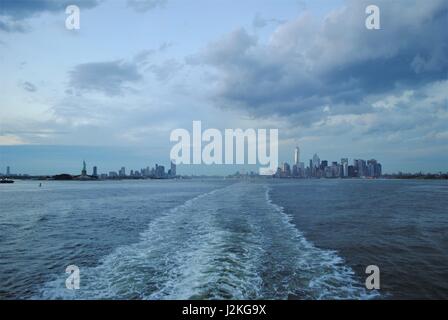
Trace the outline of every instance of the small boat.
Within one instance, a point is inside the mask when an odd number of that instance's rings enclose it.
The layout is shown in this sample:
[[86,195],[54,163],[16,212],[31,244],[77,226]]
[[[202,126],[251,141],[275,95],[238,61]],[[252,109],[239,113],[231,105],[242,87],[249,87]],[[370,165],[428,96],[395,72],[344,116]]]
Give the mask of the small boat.
[[3,178],[1,180],[0,178],[0,183],[14,183],[14,180]]

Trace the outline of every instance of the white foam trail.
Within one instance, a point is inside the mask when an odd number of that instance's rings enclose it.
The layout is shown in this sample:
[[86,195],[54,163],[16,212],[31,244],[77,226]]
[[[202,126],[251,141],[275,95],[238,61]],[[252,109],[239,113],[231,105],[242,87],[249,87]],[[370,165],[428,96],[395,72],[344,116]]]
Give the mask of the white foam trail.
[[[321,249],[316,247],[309,241],[305,238],[292,221],[293,218],[284,211],[284,208],[274,203],[270,197],[270,189],[267,185],[265,188],[265,197],[268,204],[272,207],[274,212],[278,213],[282,218],[285,227],[288,231],[289,236],[296,241],[296,250],[301,252],[296,257],[296,265],[297,271],[303,273],[307,283],[307,287],[300,288],[300,298],[325,299],[372,299],[378,297],[378,292],[367,292],[365,288],[356,280],[354,272],[335,251]],[[292,287],[288,287],[289,293],[295,296],[298,288]]]
[[[81,268],[81,276],[82,290],[76,291],[65,290],[65,279],[61,277],[47,283],[41,291],[41,297],[48,299],[110,299],[123,297],[142,298],[147,286],[153,286],[155,291],[160,290],[159,283],[168,275],[171,263],[177,258],[168,256],[174,250],[179,249],[177,245],[173,244],[170,238],[184,229],[188,221],[189,217],[180,214],[188,210],[197,201],[207,196],[216,193],[218,189],[207,193],[199,195],[168,211],[150,223],[148,229],[141,234],[141,241],[132,245],[118,247],[114,252],[103,258],[98,266],[94,268]],[[153,272],[159,281],[146,277]],[[172,218],[176,218],[176,224],[170,222]],[[188,246],[188,242],[184,242],[179,245]],[[160,272],[161,267],[165,267],[165,272]]]
[[167,212],[150,223],[147,229],[141,235],[141,240],[134,244],[120,247],[100,261],[99,265],[93,268],[81,268],[81,291],[65,290],[65,274],[44,285],[39,298],[52,299],[257,299],[285,299],[292,295],[302,298],[319,299],[333,298],[338,299],[371,298],[355,280],[353,272],[334,251],[318,249],[305,239],[282,208],[271,201],[268,189],[262,185],[242,182],[198,196]]
[[81,290],[73,292],[64,289],[64,279],[60,278],[46,284],[41,293],[45,299],[107,299],[122,298],[155,299],[221,299],[233,297],[241,299],[247,296],[256,296],[257,285],[260,281],[257,277],[249,256],[246,263],[241,263],[228,248],[228,239],[232,237],[232,232],[219,228],[214,220],[217,210],[211,200],[218,191],[223,192],[232,187],[227,187],[198,196],[171,210],[151,223],[146,231],[141,234],[141,241],[133,245],[120,247],[113,253],[105,257],[96,268],[81,269]]

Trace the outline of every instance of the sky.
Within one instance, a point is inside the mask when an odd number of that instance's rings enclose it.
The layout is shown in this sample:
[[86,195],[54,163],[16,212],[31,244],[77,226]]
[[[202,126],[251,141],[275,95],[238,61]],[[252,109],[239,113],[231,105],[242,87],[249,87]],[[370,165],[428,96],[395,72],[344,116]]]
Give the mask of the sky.
[[[158,163],[168,165],[170,160],[170,132],[178,127],[192,131],[192,121],[201,120],[203,128],[279,129],[279,160],[292,163],[295,145],[301,148],[301,161],[307,163],[314,153],[329,161],[376,158],[382,164],[384,172],[448,172],[448,2],[444,0],[349,0],[343,1],[255,0],[0,0],[0,173],[9,165],[12,172],[34,174],[79,173],[84,159],[90,168],[95,164],[102,173],[123,167],[138,169]],[[178,171],[183,174],[222,174],[250,168],[230,166],[183,166]],[[368,30],[365,26],[366,6],[376,4],[380,10],[380,30]],[[65,8],[73,3],[80,8],[80,30],[67,30]]]

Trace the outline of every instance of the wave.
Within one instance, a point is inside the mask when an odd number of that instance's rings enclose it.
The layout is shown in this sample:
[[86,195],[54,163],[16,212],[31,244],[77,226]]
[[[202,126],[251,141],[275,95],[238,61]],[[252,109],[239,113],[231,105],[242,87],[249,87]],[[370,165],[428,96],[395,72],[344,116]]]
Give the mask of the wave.
[[[292,221],[293,218],[285,212],[283,207],[274,203],[270,197],[270,188],[266,186],[265,196],[267,202],[277,214],[281,217],[283,225],[282,227],[286,229],[290,240],[292,241],[290,250],[296,254],[293,263],[297,272],[292,278],[287,290],[292,298],[311,299],[370,299],[377,298],[379,295],[377,291],[368,292],[361,284],[350,267],[346,265],[344,259],[339,256],[336,251],[318,248],[312,243],[305,238]],[[298,282],[307,284],[306,286],[300,287],[295,286]]]
[[305,239],[282,208],[270,200],[269,187],[259,184],[241,182],[200,195],[170,210],[150,223],[148,227],[140,236],[140,241],[134,244],[119,247],[112,253],[104,257],[97,266],[89,268],[80,267],[81,289],[73,291],[65,289],[65,274],[46,283],[40,292],[39,298],[52,299],[286,299],[290,298],[309,299],[365,299],[375,297],[373,293],[368,293],[357,281],[354,273],[334,251],[319,249]]

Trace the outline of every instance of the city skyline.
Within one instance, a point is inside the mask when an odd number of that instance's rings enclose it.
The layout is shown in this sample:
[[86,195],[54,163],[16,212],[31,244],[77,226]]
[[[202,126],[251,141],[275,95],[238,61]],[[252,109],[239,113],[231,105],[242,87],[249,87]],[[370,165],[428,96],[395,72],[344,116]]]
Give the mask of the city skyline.
[[340,163],[336,161],[321,160],[317,153],[314,154],[312,159],[309,159],[309,164],[307,167],[305,163],[300,161],[300,149],[298,145],[294,150],[294,160],[292,168],[287,161],[283,162],[282,166],[278,168],[274,176],[280,178],[286,178],[290,177],[301,178],[348,178],[363,177],[378,178],[382,176],[382,165],[375,159],[366,160],[360,159],[353,159],[353,164],[349,165],[349,158],[341,158]]
[[[121,166],[118,170],[105,172],[99,171],[97,165],[88,166],[86,161],[83,159],[81,169],[78,173],[68,172],[59,172],[58,174],[34,175],[37,176],[63,176],[73,178],[79,180],[88,180],[92,178],[96,179],[117,178],[132,177],[137,178],[141,177],[162,178],[175,178],[177,175],[177,165],[171,160],[168,171],[165,171],[165,166],[157,164],[153,167],[147,166],[140,169],[131,169],[127,170],[125,166]],[[15,172],[11,171],[11,167],[7,165],[5,174],[0,170],[0,176],[8,177],[17,176],[35,176],[30,174],[22,172]]]
[[[45,157],[48,153],[48,146],[35,146],[33,147],[41,149],[33,162],[28,161],[29,156],[27,153],[19,152],[13,157],[8,156],[8,153],[0,152],[0,174],[5,174],[8,167],[18,173],[33,175],[54,175],[62,173],[77,174],[79,170],[79,162],[85,159],[94,159],[88,162],[102,163],[102,169],[107,173],[121,167],[124,163],[127,168],[139,168],[147,163],[162,163],[167,162],[159,159],[153,160],[152,156],[146,157],[150,152],[139,150],[135,153],[133,149],[120,148],[117,152],[101,148],[65,147],[57,152],[57,161],[53,162],[55,165],[48,168],[37,168],[41,161],[52,163]],[[207,165],[203,164],[197,165],[181,165],[177,167],[183,175],[218,175],[225,176],[233,173],[237,171],[245,172],[258,171],[259,166],[246,164],[242,165]],[[321,154],[322,159],[326,159],[330,163],[344,159],[349,159],[351,163],[354,159],[364,159],[368,160],[378,158],[374,153],[365,153],[358,155],[351,152],[344,152],[350,157],[339,152],[336,156],[328,156],[328,153],[314,152],[300,149],[299,153],[302,160],[307,158],[307,161],[301,161],[308,167],[308,160],[312,160],[316,154]],[[406,161],[400,161],[398,166],[390,164],[382,160],[381,162],[386,164],[382,172],[386,174],[395,174],[400,172],[413,173],[424,173],[435,174],[441,172],[448,172],[448,168],[442,168],[439,170],[428,170],[427,167],[419,167],[409,170]],[[290,150],[284,153],[280,148],[279,157],[279,164],[281,165],[286,162],[293,165],[296,157],[296,145],[292,155]],[[39,153],[43,155],[39,160]],[[75,151],[80,151],[78,155]]]
[[[336,161],[321,160],[316,152],[310,160],[308,167],[305,162],[301,160],[300,156],[301,152],[299,146],[295,146],[293,153],[292,160],[293,165],[291,167],[288,161],[283,161],[272,176],[277,177],[316,178],[334,178],[339,177],[343,178],[364,177],[378,177],[382,176],[383,172],[382,164],[375,159],[370,159],[366,160],[358,158],[352,158],[352,164],[349,164],[349,158],[340,158],[340,163]],[[122,166],[117,170],[105,171],[98,171],[98,167],[96,164],[91,167],[92,173],[89,177],[102,178],[115,178],[132,177],[136,178],[153,177],[159,178],[168,177],[177,177],[177,166],[171,159],[170,168],[165,174],[165,166],[156,164],[151,168],[147,166],[140,169],[132,169]],[[78,177],[88,177],[86,160],[83,160],[81,173]],[[15,175],[22,175],[27,173],[11,173],[11,166],[6,166],[6,174],[0,172],[0,175],[10,176]],[[67,172],[63,172],[63,174],[74,174]],[[197,167],[202,165],[192,165]]]

